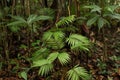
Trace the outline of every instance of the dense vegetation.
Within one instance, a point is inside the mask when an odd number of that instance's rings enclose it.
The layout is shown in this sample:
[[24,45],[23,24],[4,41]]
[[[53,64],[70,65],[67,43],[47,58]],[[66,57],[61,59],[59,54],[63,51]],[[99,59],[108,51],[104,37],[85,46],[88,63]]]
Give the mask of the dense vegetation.
[[119,39],[120,33],[120,0],[0,0],[0,80],[119,80],[120,78],[120,37]]

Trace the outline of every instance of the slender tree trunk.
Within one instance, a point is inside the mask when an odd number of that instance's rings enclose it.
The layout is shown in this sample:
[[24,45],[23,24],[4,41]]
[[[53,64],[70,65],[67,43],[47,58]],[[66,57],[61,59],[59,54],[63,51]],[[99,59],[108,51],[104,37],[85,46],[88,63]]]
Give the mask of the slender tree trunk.
[[29,0],[25,0],[24,3],[26,16],[29,16],[30,14],[30,1]]
[[75,9],[76,12],[76,16],[80,16],[80,6],[79,1],[75,0],[74,0],[75,6],[76,11]]
[[12,15],[14,15],[14,11],[15,5],[15,0],[13,0],[12,5]]

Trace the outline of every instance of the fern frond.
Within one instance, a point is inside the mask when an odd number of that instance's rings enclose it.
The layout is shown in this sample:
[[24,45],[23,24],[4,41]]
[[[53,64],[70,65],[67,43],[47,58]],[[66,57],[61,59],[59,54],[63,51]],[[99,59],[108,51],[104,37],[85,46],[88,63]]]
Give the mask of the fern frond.
[[67,41],[69,45],[70,45],[71,49],[76,49],[85,50],[89,50],[90,42],[87,38],[81,35],[76,34],[72,34],[69,36],[70,37],[66,39],[66,43]]
[[67,72],[68,80],[82,80],[80,79],[85,80],[89,80],[90,78],[90,77],[87,71],[82,67],[78,67],[78,65],[76,66],[75,67],[71,69]]
[[70,55],[68,53],[64,52],[63,53],[59,53],[58,58],[61,64],[64,65],[68,63],[71,59],[70,60]]
[[64,25],[68,25],[68,24],[73,22],[75,19],[75,15],[70,15],[72,16],[64,17],[58,22],[56,24],[57,27]]

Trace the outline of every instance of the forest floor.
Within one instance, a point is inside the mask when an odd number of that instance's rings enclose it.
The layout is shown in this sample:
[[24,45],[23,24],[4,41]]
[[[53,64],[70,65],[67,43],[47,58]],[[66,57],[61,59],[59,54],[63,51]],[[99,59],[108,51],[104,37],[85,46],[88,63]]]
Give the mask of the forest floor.
[[[106,29],[105,35],[104,36],[104,40],[105,40],[103,43],[103,39],[102,34],[95,35],[94,31],[93,33],[92,36],[96,36],[98,37],[94,37],[96,43],[91,51],[90,55],[86,58],[86,57],[80,61],[83,65],[82,66],[84,67],[92,74],[93,80],[120,80],[120,27],[119,27],[115,29]],[[19,78],[17,74],[14,74],[9,71],[12,69],[13,65],[11,66],[4,66],[4,68],[0,70],[0,80],[24,80],[20,78]],[[47,79],[38,77],[36,72],[34,74],[33,71],[31,75],[29,72],[28,77],[29,79],[27,80],[45,80]],[[19,63],[21,62],[22,66],[29,66],[29,64],[25,63],[24,62],[24,61],[19,61]],[[37,78],[35,79],[31,78],[34,76],[35,76],[36,74]],[[57,78],[53,77],[54,78],[50,80],[58,80]],[[17,72],[19,72],[18,70]],[[105,53],[107,54],[104,54]]]

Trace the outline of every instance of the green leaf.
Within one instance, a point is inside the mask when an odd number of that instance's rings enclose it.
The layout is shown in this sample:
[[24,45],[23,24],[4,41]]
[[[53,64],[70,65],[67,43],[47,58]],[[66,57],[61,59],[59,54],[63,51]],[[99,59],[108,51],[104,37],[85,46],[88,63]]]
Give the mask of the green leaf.
[[115,19],[120,20],[120,14],[116,14],[118,13],[114,14],[110,17],[113,19]]
[[37,17],[37,15],[30,15],[27,19],[27,23],[29,24],[33,24],[31,23],[35,22],[35,20]]
[[52,38],[53,33],[49,31],[47,33],[46,31],[43,35],[43,38],[41,38],[45,41],[50,40],[51,36]]
[[101,13],[101,8],[99,6],[95,5],[91,5],[89,6],[85,6],[82,8],[87,8],[92,10],[89,12],[93,13],[91,12],[97,12]]
[[25,80],[27,80],[27,73],[24,71],[20,73],[20,76]]
[[59,21],[56,23],[57,28],[58,27],[64,25],[68,25],[68,24],[73,22],[75,19],[75,15],[70,15],[72,16],[64,17]]
[[41,20],[52,20],[53,18],[54,17],[46,16],[38,16],[36,19],[36,21]]
[[43,34],[43,39],[42,37],[43,40],[49,48],[56,49],[60,49],[64,47],[64,40],[63,42],[64,37],[64,33],[61,31],[48,31]]
[[80,79],[85,80],[89,80],[90,78],[90,77],[87,71],[82,67],[78,67],[78,65],[74,67],[67,72],[67,74],[68,80],[82,80]]
[[70,55],[68,53],[64,52],[63,53],[59,53],[58,58],[61,64],[63,65],[67,64],[70,60]]
[[32,67],[40,67],[44,65],[49,64],[52,62],[46,59],[40,59],[42,60],[34,61],[33,62],[33,63]]
[[80,50],[89,50],[90,42],[87,38],[81,35],[77,34],[72,34],[69,36],[70,37],[66,39],[66,42],[70,45],[71,49]]
[[15,20],[20,21],[24,23],[26,23],[26,21],[23,17],[17,16],[12,16],[11,14],[11,17]]
[[49,16],[40,16],[34,15],[30,15],[27,20],[27,23],[30,24],[37,21],[42,20],[42,21],[45,20],[52,20],[53,18]]
[[13,32],[18,32],[20,29],[20,27],[18,26],[9,26],[10,30]]
[[46,48],[42,48],[40,49],[35,51],[32,55],[31,60],[34,61],[39,60],[47,57],[45,56],[48,56],[49,50]]
[[38,74],[42,76],[46,75],[45,76],[49,73],[49,72],[53,70],[53,64],[49,63],[49,64],[42,65],[39,70],[39,73]]
[[97,12],[101,13],[101,8],[99,7],[95,7],[97,8],[93,8],[91,11],[91,14],[93,12]]
[[56,59],[57,59],[59,53],[57,52],[53,52],[55,53],[51,53],[48,57],[47,60],[51,61],[52,62]]
[[99,18],[98,21],[98,28],[100,29],[104,26],[105,22],[103,18]]
[[93,24],[98,20],[99,16],[100,15],[96,15],[96,16],[92,18],[87,21],[87,26],[91,26]]
[[105,10],[110,12],[113,13],[114,13],[114,11],[120,6],[118,5],[108,5],[110,6],[106,6],[105,9]]
[[20,21],[13,21],[15,22],[8,23],[7,26],[18,26],[20,24],[24,24],[24,22]]

